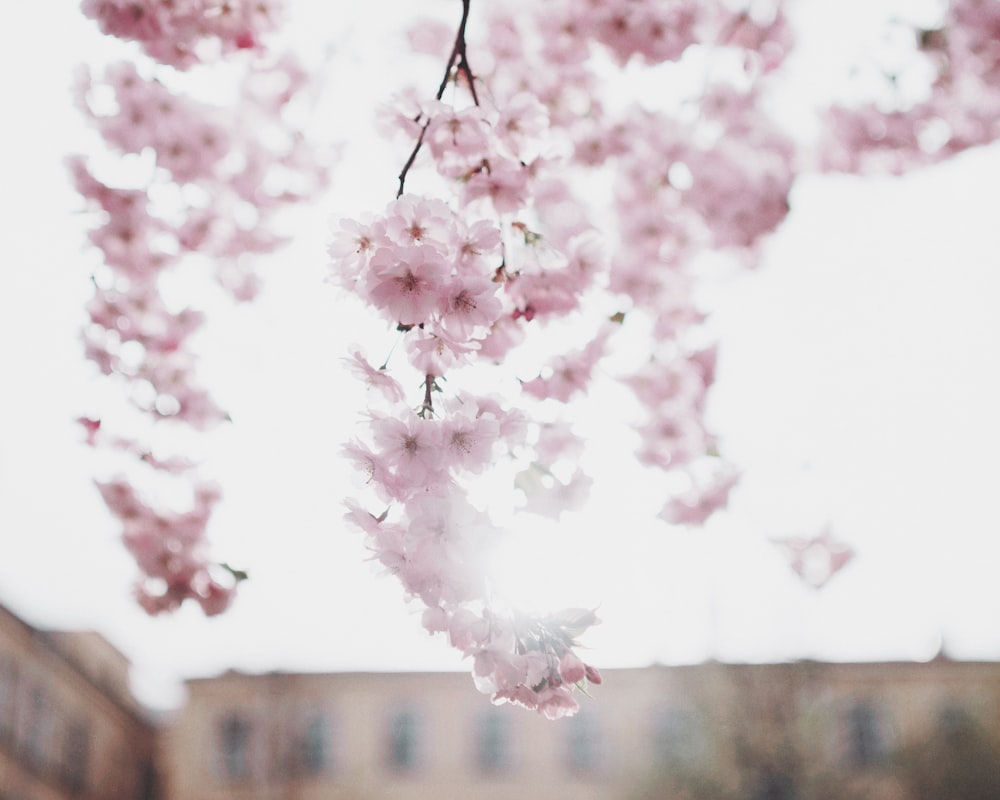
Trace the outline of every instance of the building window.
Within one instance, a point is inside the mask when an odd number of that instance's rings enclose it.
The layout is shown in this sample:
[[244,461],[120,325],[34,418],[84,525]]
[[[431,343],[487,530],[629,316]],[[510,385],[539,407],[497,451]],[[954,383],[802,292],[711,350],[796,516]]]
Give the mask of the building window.
[[389,764],[393,769],[403,772],[412,771],[417,767],[419,762],[418,742],[419,734],[419,719],[416,713],[410,710],[402,710],[394,713],[389,722],[389,747],[388,756]]
[[605,755],[603,738],[597,716],[591,712],[582,711],[567,721],[566,732],[567,740],[567,761],[569,769],[573,772],[581,774],[592,774],[600,771],[604,766]]
[[76,719],[71,721],[66,730],[63,744],[62,763],[62,773],[64,782],[69,792],[73,794],[79,794],[83,792],[86,785],[90,752],[90,727],[85,719]]
[[13,662],[7,660],[0,662],[0,741],[10,738],[14,732],[14,722],[16,713],[17,670]]
[[856,768],[869,768],[884,764],[889,753],[888,738],[885,723],[881,714],[871,703],[859,702],[848,710],[846,719],[847,739],[847,755],[849,764]]
[[325,713],[317,711],[310,714],[305,718],[301,738],[300,764],[302,773],[306,775],[317,775],[326,770],[330,762],[330,738],[329,723]]
[[694,710],[672,707],[660,707],[654,713],[652,731],[655,757],[660,764],[669,765],[697,761],[704,757],[707,746],[707,737],[705,727],[699,715]]
[[488,709],[477,718],[475,735],[477,768],[480,772],[486,774],[495,774],[507,771],[512,765],[512,742],[509,717],[498,709]]
[[938,713],[938,730],[947,737],[953,736],[969,730],[975,727],[975,722],[973,717],[966,708],[952,702],[941,708]]
[[794,780],[789,773],[774,767],[764,767],[757,776],[751,796],[751,800],[794,800],[797,796]]
[[140,767],[134,795],[134,800],[158,800],[159,796],[158,787],[159,783],[156,769],[153,760],[146,760]]
[[37,769],[42,768],[48,756],[53,722],[50,703],[44,691],[36,686],[29,693],[22,713],[19,737],[26,761]]
[[224,778],[231,780],[244,780],[250,777],[250,749],[252,728],[249,721],[238,715],[231,715],[222,720],[219,726],[219,752],[221,759],[221,771]]

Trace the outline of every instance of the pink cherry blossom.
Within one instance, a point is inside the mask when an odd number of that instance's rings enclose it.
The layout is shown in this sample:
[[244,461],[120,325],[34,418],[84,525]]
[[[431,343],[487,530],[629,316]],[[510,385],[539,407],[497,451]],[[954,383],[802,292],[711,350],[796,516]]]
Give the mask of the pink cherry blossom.
[[737,483],[739,478],[738,473],[730,469],[723,469],[716,475],[693,486],[685,492],[677,494],[665,503],[659,515],[661,519],[671,524],[696,526],[704,524],[711,515],[726,505],[730,493]]
[[360,350],[353,350],[351,359],[343,359],[348,367],[355,376],[364,381],[368,387],[376,389],[389,403],[396,403],[402,401],[405,395],[398,381],[387,373],[384,365],[377,369],[371,366]]
[[442,435],[441,425],[437,421],[420,418],[414,414],[402,419],[387,417],[373,417],[372,434],[379,457],[391,472],[412,486],[426,486],[432,484],[442,469],[442,456],[440,446]]
[[372,223],[346,219],[339,221],[339,229],[335,234],[328,250],[334,269],[331,276],[346,290],[353,291],[360,275],[364,272],[374,248],[374,243],[378,235],[374,229]]
[[371,260],[370,297],[376,307],[384,310],[391,319],[402,325],[418,325],[428,320],[432,313],[440,309],[442,305],[442,283],[450,265],[446,263],[438,250],[428,245],[416,245],[396,248],[382,247],[376,250]]
[[449,416],[442,424],[441,438],[447,463],[455,469],[476,473],[480,472],[491,463],[495,446],[498,442],[500,430],[499,422],[491,415],[470,416],[466,413],[456,413]]
[[496,157],[489,162],[478,165],[465,176],[465,190],[462,199],[467,205],[480,198],[487,198],[498,213],[512,213],[525,206],[527,202],[529,189],[529,175],[526,167],[507,159]]
[[559,665],[559,674],[563,681],[567,683],[574,684],[584,680],[586,676],[586,666],[582,660],[572,651],[567,651],[560,660]]
[[[73,93],[80,110],[102,137],[111,158],[148,153],[155,165],[142,187],[116,185],[113,170],[76,156],[66,160],[72,179],[93,219],[88,236],[104,262],[93,276],[93,295],[87,304],[89,320],[82,334],[85,353],[104,375],[113,376],[126,391],[143,426],[203,432],[229,418],[197,376],[198,361],[192,340],[206,318],[202,309],[164,296],[171,274],[190,259],[208,267],[197,271],[241,302],[252,299],[260,285],[250,255],[270,253],[285,241],[274,226],[274,217],[283,207],[313,197],[326,182],[327,169],[287,111],[311,81],[291,55],[270,59],[237,59],[232,76],[238,81],[229,101],[211,106],[176,89],[175,72],[251,49],[263,54],[265,37],[279,23],[279,4],[275,0],[253,3],[140,0],[85,0],[81,9],[108,35],[138,42],[148,58],[141,69],[132,61],[113,62],[104,70],[79,69]],[[193,460],[180,453],[164,454],[141,443],[149,434],[121,436],[108,428],[109,415],[89,435],[94,445],[131,458],[136,472],[153,471],[191,490],[196,504],[186,513],[160,508],[154,498],[139,500],[132,473],[98,484],[105,502],[122,527],[122,538],[140,568],[135,599],[150,613],[172,612],[188,599],[198,603],[206,614],[221,613],[231,603],[236,589],[213,575],[205,534],[218,492],[206,489]],[[204,285],[194,288],[190,302],[204,298]]]
[[493,223],[487,220],[477,220],[467,224],[459,217],[456,221],[455,239],[459,266],[463,268],[473,269],[480,268],[483,259],[489,264],[499,254],[502,234],[500,229]]
[[772,540],[783,549],[793,570],[806,585],[817,590],[824,587],[834,576],[854,558],[855,552],[851,547],[835,538],[828,526],[819,534],[812,537],[792,537]]
[[466,608],[458,608],[451,617],[448,624],[449,641],[452,647],[464,652],[475,652],[489,639],[490,631],[489,624],[485,619]]
[[441,327],[412,333],[407,340],[406,348],[412,365],[422,374],[444,375],[455,367],[467,363],[470,357],[480,350],[480,341],[463,341],[451,335],[447,329]]
[[558,359],[538,377],[524,383],[522,387],[524,391],[540,399],[549,398],[567,403],[575,394],[586,390],[595,366],[603,354],[610,329],[603,329],[585,347]]
[[446,253],[451,250],[454,224],[454,216],[448,207],[442,200],[431,197],[408,195],[403,195],[391,203],[385,210],[383,235],[390,242],[402,248],[421,245],[428,245]]
[[498,289],[497,285],[484,276],[452,278],[442,291],[445,298],[445,305],[441,313],[441,326],[460,340],[469,340],[477,334],[489,329],[500,316],[502,309],[502,304],[497,294]]
[[459,175],[463,167],[466,171],[473,165],[481,162],[489,153],[490,127],[486,121],[484,111],[477,106],[461,109],[457,109],[445,103],[435,102],[426,110],[430,119],[425,138],[432,155],[438,160],[447,162],[446,171],[454,175]]
[[556,520],[566,511],[575,511],[583,507],[590,493],[594,481],[581,469],[577,468],[567,480],[561,480],[540,465],[535,464],[518,474],[514,485],[524,493],[526,500],[523,510]]

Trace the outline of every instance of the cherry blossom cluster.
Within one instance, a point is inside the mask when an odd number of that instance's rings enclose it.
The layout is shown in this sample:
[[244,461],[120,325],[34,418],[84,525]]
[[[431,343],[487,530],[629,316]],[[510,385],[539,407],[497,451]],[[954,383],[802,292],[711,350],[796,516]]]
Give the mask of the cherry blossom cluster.
[[758,67],[770,70],[779,64],[792,45],[792,33],[778,3],[759,4],[751,10],[750,4],[743,8],[721,3],[701,3],[694,0],[649,0],[642,2],[587,0],[557,0],[553,8],[544,10],[538,17],[543,23],[542,32],[548,53],[584,61],[592,54],[591,45],[598,42],[623,66],[635,58],[649,65],[679,61],[692,45],[737,47],[745,51],[747,59],[757,62]]
[[[550,360],[535,377],[521,380],[517,413],[491,398],[451,391],[456,371],[471,364],[500,363],[525,342],[538,342],[548,323],[581,314],[582,299],[604,283],[621,302],[653,315],[659,346],[645,369],[623,378],[650,413],[641,427],[641,462],[672,471],[689,470],[689,487],[670,492],[662,516],[674,523],[699,524],[724,503],[736,472],[694,463],[718,458],[702,420],[706,393],[714,378],[714,347],[685,348],[684,337],[705,318],[693,305],[691,262],[699,250],[726,247],[749,249],[783,219],[790,180],[789,147],[756,110],[753,93],[714,92],[704,131],[685,121],[632,109],[622,120],[604,114],[599,97],[600,79],[587,58],[596,41],[619,58],[678,59],[706,22],[695,4],[685,11],[648,4],[660,21],[630,16],[624,32],[609,4],[567,3],[532,14],[523,9],[494,11],[482,52],[494,68],[474,75],[466,54],[467,1],[461,27],[453,44],[430,25],[412,35],[422,48],[448,58],[448,71],[435,100],[406,104],[391,120],[413,145],[400,176],[399,194],[378,216],[342,222],[330,248],[338,283],[361,298],[402,335],[406,364],[424,390],[417,404],[384,364],[374,368],[359,351],[352,354],[351,368],[390,410],[369,410],[365,433],[344,448],[369,490],[367,502],[350,501],[348,518],[365,532],[373,555],[425,609],[424,624],[472,659],[475,682],[497,702],[512,701],[555,718],[577,710],[572,687],[601,677],[575,654],[576,637],[597,620],[592,612],[576,610],[538,618],[503,609],[489,590],[488,553],[502,531],[466,498],[472,478],[498,463],[520,462],[514,486],[527,498],[521,511],[554,517],[584,504],[591,480],[575,465],[582,444],[566,424],[546,417],[545,403],[567,404],[585,392],[617,329],[626,323],[622,312],[590,320],[590,337]],[[605,167],[612,160],[619,176],[615,199],[621,232],[596,231],[589,218],[610,210],[592,206],[573,175]],[[744,16],[727,17],[726,47],[740,36],[762,49],[776,31],[766,69],[778,64],[788,42],[778,15],[765,30]],[[408,173],[424,152],[451,190],[444,198],[405,193]],[[698,175],[694,185],[679,189],[669,177],[675,163]],[[441,101],[449,81],[464,90],[464,106]],[[726,136],[738,128],[746,143],[731,143]],[[610,259],[604,241],[617,243]],[[631,13],[643,3],[617,7]]]
[[479,352],[501,319],[527,321],[503,288],[517,279],[506,276],[501,256],[501,230],[495,222],[467,216],[439,199],[403,194],[365,224],[346,220],[330,248],[338,279],[368,301],[403,336],[405,363],[399,371],[422,377],[420,402],[407,403],[406,391],[385,364],[375,368],[360,351],[353,352],[348,365],[374,394],[363,433],[344,447],[344,456],[354,465],[368,492],[366,502],[383,508],[378,514],[353,500],[347,517],[365,532],[374,558],[401,582],[408,595],[424,605],[423,623],[429,631],[447,633],[451,644],[473,659],[477,685],[496,699],[517,702],[556,718],[577,709],[570,688],[583,681],[600,682],[599,672],[583,664],[573,649],[576,633],[597,621],[589,610],[536,619],[499,613],[489,601],[488,553],[502,533],[484,510],[473,505],[467,497],[467,483],[501,459],[515,460],[528,441],[524,415],[505,408],[490,396],[443,392],[444,380]]
[[[485,49],[491,53],[494,70],[484,77],[495,97],[507,98],[526,91],[542,99],[550,114],[552,132],[572,147],[571,173],[612,173],[615,187],[612,203],[589,214],[602,219],[605,241],[612,243],[607,286],[627,318],[649,318],[652,329],[647,360],[634,374],[620,376],[641,405],[639,461],[665,471],[663,518],[670,523],[699,525],[725,503],[738,474],[718,456],[716,444],[704,421],[707,393],[714,379],[715,352],[704,329],[705,314],[695,301],[706,254],[731,253],[736,264],[752,264],[758,243],[780,225],[788,210],[788,195],[797,167],[795,146],[764,109],[770,78],[791,48],[791,33],[779,3],[754,11],[707,3],[599,3],[569,0],[544,6],[493,10]],[[680,107],[630,105],[612,111],[601,88],[607,77],[606,61],[594,57],[605,51],[620,65],[641,63],[650,68],[678,61],[695,46],[730,66],[720,80],[707,82],[702,94]],[[589,192],[577,190],[570,199],[546,195],[535,202],[541,216],[567,218],[567,207],[594,208]]]
[[899,75],[886,75],[889,99],[858,106],[833,106],[827,113],[828,134],[819,158],[824,169],[848,172],[877,171],[900,173],[911,168],[944,160],[969,148],[989,143],[1000,137],[1000,6],[991,0],[951,0],[938,28],[912,30],[913,56],[911,69],[930,66],[933,77],[923,98],[901,96]]
[[[424,621],[431,630],[448,630],[453,643],[474,659],[477,683],[495,695],[551,714],[553,707],[538,697],[533,677],[512,686],[510,674],[525,680],[520,657],[529,652],[552,669],[572,652],[567,638],[540,621],[502,624],[480,577],[468,584],[459,578],[482,574],[482,552],[499,533],[481,513],[476,524],[448,527],[448,554],[439,553],[436,571],[405,558],[411,539],[423,544],[412,523],[426,518],[425,497],[461,494],[468,477],[505,458],[526,460],[514,484],[527,497],[522,511],[554,517],[584,504],[591,480],[575,465],[581,444],[565,424],[546,418],[545,402],[569,403],[584,393],[626,315],[617,312],[589,322],[590,335],[543,366],[537,376],[520,380],[519,410],[529,414],[530,441],[495,435],[506,423],[484,412],[481,397],[433,403],[445,372],[486,361],[502,364],[515,347],[544,338],[545,324],[581,314],[581,300],[598,288],[610,288],[615,302],[654,316],[657,346],[645,369],[623,378],[649,412],[641,427],[641,462],[673,472],[684,470],[689,485],[666,493],[663,517],[673,523],[699,524],[724,503],[736,472],[717,463],[714,440],[702,423],[706,393],[714,378],[714,348],[687,346],[686,338],[705,316],[693,305],[691,263],[698,251],[727,247],[748,249],[780,223],[787,210],[790,148],[754,106],[755,94],[716,89],[710,99],[711,115],[700,125],[634,109],[617,119],[604,112],[591,52],[606,46],[622,64],[635,56],[651,63],[679,58],[713,23],[723,46],[768,50],[765,64],[746,59],[746,70],[762,75],[779,63],[787,47],[787,30],[779,13],[762,26],[745,14],[708,13],[697,5],[566,3],[492,11],[482,54],[488,67],[474,75],[467,61],[464,22],[454,45],[430,24],[412,34],[421,49],[449,59],[448,73],[435,100],[402,108],[393,121],[415,144],[400,176],[400,195],[379,217],[344,223],[330,248],[339,280],[402,332],[409,364],[423,380],[424,399],[391,417],[370,413],[369,445],[356,440],[346,450],[389,510],[376,514],[352,505],[351,518],[367,531],[373,552],[428,609]],[[438,175],[453,182],[452,203],[404,193],[406,176],[424,147]],[[613,162],[619,176],[615,210],[595,207],[575,177]],[[355,354],[355,371],[397,405],[405,402],[401,386]],[[473,614],[484,637],[471,642],[454,632],[452,620]],[[441,102],[448,79],[464,86],[469,100],[464,107]],[[693,186],[678,188],[669,178],[672,164],[698,174]],[[616,210],[621,231],[597,231],[590,219]],[[459,414],[460,446],[456,447],[452,417]],[[492,107],[478,103],[477,84]],[[539,624],[545,635],[523,635]],[[746,144],[727,138],[738,129]],[[414,479],[421,506],[413,507]],[[518,670],[500,658],[517,657]],[[616,242],[610,259],[604,242]],[[433,573],[431,595],[423,583]],[[465,532],[465,550],[454,542]]]
[[[242,77],[231,105],[211,105],[170,88],[163,65],[191,67],[195,56],[195,40],[210,36],[228,43],[222,53],[246,49],[242,37],[265,31],[270,14],[268,4],[150,2],[84,2],[83,7],[110,35],[139,40],[161,65],[121,60],[97,75],[80,70],[77,105],[100,133],[119,170],[75,156],[68,161],[74,185],[94,215],[88,238],[101,255],[83,336],[87,357],[123,390],[147,428],[150,442],[164,426],[174,429],[173,441],[184,441],[185,431],[204,431],[229,418],[198,380],[193,337],[206,319],[202,309],[178,302],[176,275],[182,266],[200,294],[213,282],[238,301],[252,300],[260,284],[251,256],[270,253],[282,244],[278,215],[286,207],[315,196],[326,180],[325,169],[286,113],[308,78],[294,59],[239,55]],[[223,611],[233,596],[237,572],[218,568],[209,560],[206,529],[220,490],[199,474],[194,462],[180,453],[161,453],[141,436],[114,433],[137,424],[117,414],[81,418],[89,444],[126,456],[126,476],[98,482],[103,499],[122,525],[125,544],[135,558],[142,576],[135,587],[140,604],[151,613],[176,609],[187,597],[196,600],[209,615]],[[185,486],[191,507],[185,511],[167,509],[138,490],[144,471]]]
[[82,0],[81,9],[86,16],[95,20],[104,34],[139,43],[147,54],[160,63],[181,69],[240,50],[261,47],[262,37],[277,28],[283,9],[283,0]]
[[[518,471],[529,512],[558,514],[587,481],[575,472],[556,477],[553,470],[576,440],[565,425],[532,421],[491,395],[453,389],[464,367],[500,363],[537,327],[575,310],[607,260],[583,219],[559,227],[545,226],[531,197],[566,193],[545,151],[549,117],[538,100],[526,94],[499,108],[479,104],[478,81],[466,59],[463,17],[438,97],[398,113],[392,121],[412,148],[400,175],[399,195],[380,213],[361,220],[344,220],[330,247],[336,281],[361,298],[399,333],[403,343],[377,368],[360,351],[352,354],[349,367],[372,389],[372,405],[361,433],[343,449],[365,484],[366,498],[350,501],[348,518],[365,532],[374,559],[399,580],[409,596],[424,606],[423,623],[430,632],[441,633],[472,662],[476,685],[498,702],[514,702],[554,718],[576,712],[575,687],[600,681],[600,673],[576,655],[577,636],[597,621],[593,611],[576,609],[535,617],[514,612],[490,590],[489,554],[503,534],[487,509],[472,502],[468,490],[478,477],[503,462]],[[606,321],[579,352],[566,353],[523,386],[526,396],[563,402],[584,388],[614,324]],[[447,189],[439,196],[409,193],[406,185],[411,168],[423,169],[425,156]],[[410,375],[421,392],[409,398],[398,375]],[[461,101],[447,104],[441,97],[452,82]],[[530,484],[527,475],[544,475],[545,480]]]
[[822,589],[836,574],[853,560],[855,553],[850,546],[838,540],[828,525],[821,533],[808,537],[796,536],[771,540],[775,545],[784,550],[792,570],[805,585],[814,590]]
[[[448,68],[435,99],[419,103],[411,92],[390,121],[412,147],[399,176],[399,195],[378,216],[343,222],[330,250],[337,279],[400,333],[403,353],[375,367],[356,351],[350,366],[388,409],[369,411],[364,432],[344,449],[368,487],[368,500],[350,502],[349,518],[366,533],[373,555],[424,607],[424,624],[473,659],[475,682],[494,697],[560,716],[576,709],[570,686],[595,674],[575,656],[576,636],[595,620],[589,611],[536,619],[505,610],[489,590],[488,547],[504,533],[468,498],[475,477],[501,464],[521,463],[513,485],[526,496],[522,512],[554,516],[582,505],[591,484],[575,464],[582,444],[551,410],[585,394],[620,332],[645,323],[648,333],[639,365],[617,375],[639,403],[637,460],[664,473],[662,518],[672,524],[700,525],[725,504],[739,474],[723,460],[705,418],[717,358],[697,296],[721,253],[734,267],[754,265],[761,242],[786,219],[793,180],[810,158],[773,118],[767,99],[794,41],[780,1],[736,7],[731,3],[571,0],[495,5],[482,13],[482,40],[466,39],[470,2],[465,0],[457,38],[437,23],[419,23],[410,35],[415,50],[447,59]],[[568,318],[584,331],[570,349],[554,354],[535,376],[519,376],[519,393],[510,404],[455,388],[465,368],[512,363],[513,355],[542,343],[549,325]],[[613,70],[675,66],[696,50],[708,63],[702,91],[683,104],[622,104],[603,90]],[[959,44],[974,55],[973,81],[990,81],[996,65],[995,38],[969,34]],[[407,194],[410,168],[430,165],[449,189],[440,196]],[[985,4],[963,0],[954,6],[953,18],[987,31],[996,26]],[[990,103],[963,102],[964,119],[996,120]],[[834,126],[839,145],[855,156],[866,149],[846,128]],[[961,56],[929,34],[923,48],[945,52],[951,67]],[[409,399],[398,371],[411,372],[422,394]],[[959,95],[958,75],[941,70]],[[980,142],[995,134],[974,124]],[[446,86],[454,84],[453,102],[443,101]]]

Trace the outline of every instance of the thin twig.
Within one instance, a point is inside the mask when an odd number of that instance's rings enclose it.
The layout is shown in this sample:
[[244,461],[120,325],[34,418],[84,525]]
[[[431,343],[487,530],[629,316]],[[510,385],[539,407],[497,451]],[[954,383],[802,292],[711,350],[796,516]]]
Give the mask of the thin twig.
[[[462,16],[451,53],[449,57],[446,69],[436,95],[436,100],[441,100],[451,78],[453,68],[464,76],[474,103],[478,107],[479,102],[475,87],[475,79],[467,58],[465,33],[470,10],[471,0],[462,0],[463,8]],[[425,135],[431,121],[427,119],[423,124],[415,145],[398,176],[399,185],[396,197],[400,197],[404,193],[405,181],[409,171],[422,147]],[[414,121],[419,121],[419,114]]]
[[431,121],[428,118],[423,124],[418,138],[398,177],[399,184],[397,194],[397,199],[404,194],[405,179],[417,156],[422,146],[425,134]]
[[428,414],[433,414],[433,406],[432,391],[436,389],[435,376],[432,374],[426,374],[424,383],[425,391],[423,404],[419,412],[420,418],[426,418]]

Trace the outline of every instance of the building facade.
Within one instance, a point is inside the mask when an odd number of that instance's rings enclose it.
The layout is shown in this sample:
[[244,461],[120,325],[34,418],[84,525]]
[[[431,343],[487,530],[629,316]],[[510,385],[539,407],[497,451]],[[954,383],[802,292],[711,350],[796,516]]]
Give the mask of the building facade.
[[187,681],[188,701],[154,725],[128,694],[128,661],[98,634],[39,632],[0,606],[0,800],[442,800],[450,798],[560,800],[1000,800],[1000,663],[937,659],[924,663],[795,663],[760,665],[715,663],[609,670],[575,717],[554,722],[516,707],[491,705],[464,673],[227,673]]
[[153,800],[157,797],[155,767],[156,728],[132,698],[128,688],[128,663],[124,656],[98,634],[90,632],[55,633],[37,630],[0,605],[0,800]]
[[[911,800],[915,798],[907,758],[916,758],[948,724],[977,730],[991,744],[1000,732],[1000,664],[938,660],[926,663],[835,664],[806,662],[768,665],[707,664],[609,671],[575,718],[552,722],[518,708],[491,706],[464,674],[228,674],[188,682],[189,700],[164,734],[162,756],[167,800],[248,800],[254,798],[419,800],[459,797],[556,800],[685,798],[689,800]],[[992,779],[1000,793],[1000,749],[995,751]],[[988,795],[969,795],[965,800],[989,800]]]

